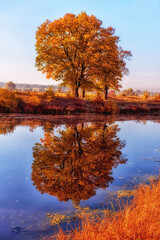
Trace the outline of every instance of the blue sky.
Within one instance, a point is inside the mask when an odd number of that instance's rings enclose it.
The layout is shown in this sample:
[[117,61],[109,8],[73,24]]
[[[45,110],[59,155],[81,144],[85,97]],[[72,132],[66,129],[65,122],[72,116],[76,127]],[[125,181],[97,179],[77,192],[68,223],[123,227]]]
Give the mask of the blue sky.
[[124,50],[130,50],[133,55],[131,61],[126,62],[130,72],[130,74],[124,77],[122,82],[123,88],[143,89],[156,90],[160,91],[160,0],[13,0],[0,0],[0,79],[1,82],[12,81],[16,83],[24,83],[55,84],[55,81],[46,79],[44,75],[40,72],[38,72],[34,66],[35,62],[35,32],[38,26],[47,19],[53,20],[61,17],[66,13],[72,13],[77,14],[85,10],[89,15],[93,14],[103,22],[103,26],[106,27],[111,26],[115,28],[117,34],[120,38],[120,44]]

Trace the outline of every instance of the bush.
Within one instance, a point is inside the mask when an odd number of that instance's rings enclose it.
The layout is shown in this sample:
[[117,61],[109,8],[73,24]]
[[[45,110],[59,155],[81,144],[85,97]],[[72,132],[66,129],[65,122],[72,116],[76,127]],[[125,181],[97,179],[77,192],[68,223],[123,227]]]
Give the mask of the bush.
[[154,99],[156,100],[160,100],[160,93],[158,93],[154,95]]
[[56,96],[55,98],[55,94],[52,88],[51,87],[47,89],[44,93],[44,97],[47,102],[51,102],[55,100]]
[[144,99],[148,99],[150,95],[148,91],[146,90],[143,94],[142,98]]
[[1,112],[7,112],[5,113],[9,112],[7,113],[11,112],[15,112],[18,106],[19,102],[19,101],[14,92],[12,91],[10,91],[6,89],[0,89],[0,108]]

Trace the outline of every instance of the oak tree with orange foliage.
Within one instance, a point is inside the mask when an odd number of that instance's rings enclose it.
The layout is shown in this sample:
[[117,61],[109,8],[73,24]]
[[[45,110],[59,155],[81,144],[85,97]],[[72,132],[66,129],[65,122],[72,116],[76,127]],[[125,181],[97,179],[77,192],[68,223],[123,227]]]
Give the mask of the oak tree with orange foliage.
[[93,15],[89,16],[84,12],[82,12],[76,16],[76,15],[67,13],[64,17],[54,21],[46,20],[38,29],[36,33],[36,50],[37,54],[36,61],[36,68],[43,73],[45,73],[47,78],[51,78],[57,81],[61,81],[62,85],[70,87],[75,90],[75,96],[79,98],[79,88],[86,90],[90,90],[102,88],[104,89],[116,86],[121,79],[124,72],[126,72],[125,64],[124,60],[126,56],[131,55],[130,52],[123,51],[123,50],[117,46],[119,38],[114,35],[114,29],[110,27],[106,29],[107,28],[102,27],[102,22]]
[[116,30],[111,27],[106,28],[108,29],[103,29],[101,32],[101,39],[103,42],[103,44],[100,44],[99,49],[100,53],[96,55],[95,60],[95,67],[94,69],[95,79],[98,83],[98,84],[102,91],[104,91],[104,98],[107,99],[109,89],[119,90],[120,86],[121,88],[120,82],[122,79],[123,75],[128,73],[129,72],[127,66],[126,68],[126,63],[125,59],[129,60],[132,55],[130,51],[124,51],[122,47],[118,47],[119,37],[115,36],[115,31]]

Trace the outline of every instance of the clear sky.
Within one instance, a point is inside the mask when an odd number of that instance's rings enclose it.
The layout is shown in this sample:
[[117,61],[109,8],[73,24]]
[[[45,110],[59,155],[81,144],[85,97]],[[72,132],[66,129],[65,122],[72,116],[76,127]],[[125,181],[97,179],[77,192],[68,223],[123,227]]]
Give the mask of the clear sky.
[[120,38],[120,44],[124,50],[130,50],[133,55],[131,61],[126,62],[130,72],[130,74],[124,77],[122,82],[123,88],[143,89],[156,90],[160,91],[160,0],[0,0],[0,82],[12,81],[16,83],[55,84],[54,80],[47,80],[41,72],[38,72],[34,66],[35,62],[35,32],[38,26],[47,19],[53,20],[64,16],[65,13],[72,13],[77,14],[84,10],[89,15],[93,14],[103,22],[103,26],[106,27],[111,26],[115,28],[117,34]]

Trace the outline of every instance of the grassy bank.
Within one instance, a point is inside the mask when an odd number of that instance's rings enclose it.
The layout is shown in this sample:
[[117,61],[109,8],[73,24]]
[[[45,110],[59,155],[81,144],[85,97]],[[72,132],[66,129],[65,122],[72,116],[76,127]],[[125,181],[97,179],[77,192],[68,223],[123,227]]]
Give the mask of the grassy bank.
[[151,98],[145,99],[137,97],[109,97],[106,101],[99,95],[94,95],[86,96],[86,99],[80,98],[74,98],[69,94],[65,94],[55,93],[50,89],[44,92],[28,92],[14,91],[10,91],[6,89],[0,89],[0,113],[6,113],[39,114],[49,114],[53,115],[62,114],[64,115],[82,113],[110,114],[114,113],[127,114],[152,114],[150,113],[159,114],[160,112],[160,98]]
[[160,240],[160,180],[158,181],[152,181],[150,185],[143,184],[137,188],[132,204],[126,204],[123,209],[116,213],[113,213],[113,215],[106,215],[102,218],[98,218],[96,222],[90,218],[86,216],[86,219],[82,219],[82,228],[76,229],[69,233],[65,233],[60,230],[58,234],[50,239],[65,240],[127,240]]

